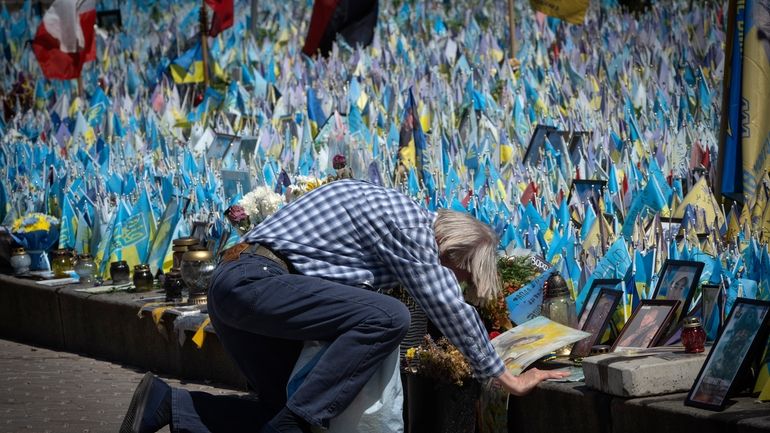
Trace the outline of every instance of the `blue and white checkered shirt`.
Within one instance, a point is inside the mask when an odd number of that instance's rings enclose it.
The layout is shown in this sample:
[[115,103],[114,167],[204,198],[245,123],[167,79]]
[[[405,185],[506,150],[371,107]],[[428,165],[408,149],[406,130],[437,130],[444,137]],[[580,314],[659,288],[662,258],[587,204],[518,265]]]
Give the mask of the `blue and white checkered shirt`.
[[453,272],[440,264],[433,226],[436,215],[422,208],[410,198],[394,190],[355,180],[340,180],[314,190],[281,209],[244,236],[243,241],[265,245],[288,259],[297,271],[305,275],[321,277],[348,285],[362,287],[368,285],[378,288],[391,288],[401,284],[424,310],[429,318],[467,358],[478,378],[495,377],[503,373],[505,367],[489,341],[485,329],[474,308],[464,301],[458,282]]

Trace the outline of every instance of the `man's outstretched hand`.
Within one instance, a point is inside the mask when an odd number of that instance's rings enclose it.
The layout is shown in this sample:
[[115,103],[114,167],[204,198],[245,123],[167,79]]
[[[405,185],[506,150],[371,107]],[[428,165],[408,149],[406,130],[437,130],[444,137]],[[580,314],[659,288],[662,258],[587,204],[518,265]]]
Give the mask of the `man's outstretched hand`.
[[515,376],[506,370],[503,374],[497,377],[496,380],[501,387],[510,394],[517,396],[523,396],[530,392],[541,382],[548,379],[561,379],[569,376],[569,372],[550,370],[540,370],[535,367],[517,376]]

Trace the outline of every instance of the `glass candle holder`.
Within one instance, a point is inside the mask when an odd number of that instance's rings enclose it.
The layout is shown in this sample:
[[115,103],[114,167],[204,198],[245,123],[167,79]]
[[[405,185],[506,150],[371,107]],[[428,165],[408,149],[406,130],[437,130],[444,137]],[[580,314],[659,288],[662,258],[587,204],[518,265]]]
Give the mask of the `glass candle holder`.
[[183,238],[174,239],[172,242],[173,259],[173,263],[172,267],[175,269],[181,269],[182,259],[185,253],[193,248],[199,244],[198,239],[191,237],[181,237]]
[[216,266],[213,255],[209,250],[193,250],[187,252],[183,257],[181,268],[181,275],[183,280],[189,291],[189,302],[192,304],[204,304],[207,300],[207,293],[213,272]]
[[69,273],[74,270],[72,254],[69,250],[63,249],[57,249],[51,253],[51,266],[55,278],[66,278],[70,276]]
[[182,302],[182,291],[185,286],[179,271],[172,270],[165,275],[163,287],[165,292],[166,302]]
[[149,265],[145,264],[134,265],[134,271],[132,279],[136,292],[144,292],[149,291],[153,289],[154,279],[150,269]]
[[684,321],[681,337],[682,342],[685,348],[685,353],[699,353],[704,352],[705,348],[704,346],[706,339],[706,334],[702,326],[699,318],[695,317],[687,317]]
[[16,248],[13,252],[10,261],[12,267],[15,275],[19,275],[24,274],[30,271],[31,263],[31,257],[24,248]]
[[112,262],[110,265],[110,274],[113,284],[121,284],[129,282],[130,278],[130,269],[126,261],[120,261]]
[[75,272],[78,274],[81,284],[93,284],[95,281],[96,269],[96,265],[93,258],[90,254],[82,254],[78,256],[78,260],[75,266]]

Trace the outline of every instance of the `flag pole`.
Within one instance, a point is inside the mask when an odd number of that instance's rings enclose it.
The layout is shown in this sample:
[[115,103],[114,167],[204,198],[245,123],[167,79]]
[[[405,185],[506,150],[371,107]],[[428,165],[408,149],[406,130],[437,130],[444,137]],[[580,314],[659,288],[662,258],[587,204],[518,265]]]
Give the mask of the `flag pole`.
[[82,99],[83,93],[83,84],[82,75],[79,75],[77,79],[77,83],[78,97],[81,97]]
[[508,12],[510,40],[510,58],[513,59],[515,58],[516,47],[515,34],[515,17],[514,0],[508,0]]
[[250,24],[250,28],[252,35],[256,40],[257,31],[258,7],[258,0],[251,0],[250,4],[251,8]]
[[203,61],[204,77],[204,83],[207,88],[209,85],[209,70],[208,65],[209,61],[208,56],[208,30],[207,26],[208,20],[205,2],[206,1],[202,0],[201,4],[200,15],[200,27],[201,45]]

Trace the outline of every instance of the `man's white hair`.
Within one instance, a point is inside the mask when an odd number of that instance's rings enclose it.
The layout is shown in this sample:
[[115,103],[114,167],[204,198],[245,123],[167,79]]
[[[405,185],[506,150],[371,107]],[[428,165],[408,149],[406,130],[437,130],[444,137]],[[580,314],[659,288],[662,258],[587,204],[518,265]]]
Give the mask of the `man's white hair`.
[[466,295],[466,299],[475,303],[483,303],[496,297],[500,289],[500,283],[497,268],[497,248],[499,241],[493,230],[487,225],[467,214],[445,209],[439,209],[434,225],[434,230],[440,255],[458,268],[469,272],[474,286]]

